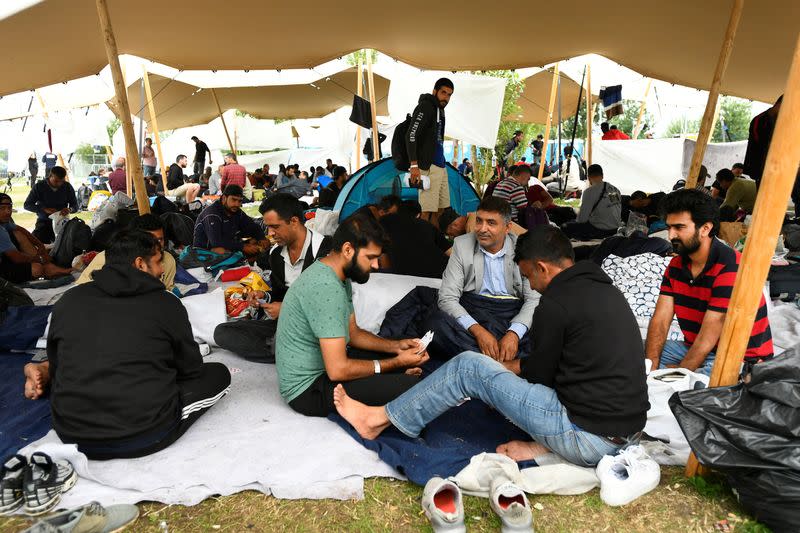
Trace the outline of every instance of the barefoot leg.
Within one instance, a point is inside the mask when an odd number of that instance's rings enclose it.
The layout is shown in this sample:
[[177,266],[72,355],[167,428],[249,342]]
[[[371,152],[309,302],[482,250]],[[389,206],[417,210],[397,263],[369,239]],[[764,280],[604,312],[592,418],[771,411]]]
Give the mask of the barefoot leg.
[[29,363],[24,366],[24,373],[26,380],[24,390],[25,397],[34,400],[42,396],[50,380],[49,371],[49,362],[41,363]]
[[523,441],[511,441],[497,446],[496,453],[505,455],[517,462],[532,460],[542,455],[549,453],[549,449],[534,441],[527,442]]
[[351,398],[347,395],[343,386],[339,383],[334,390],[334,404],[339,414],[352,425],[361,437],[370,440],[375,439],[384,429],[390,425],[389,420],[383,407],[370,407]]

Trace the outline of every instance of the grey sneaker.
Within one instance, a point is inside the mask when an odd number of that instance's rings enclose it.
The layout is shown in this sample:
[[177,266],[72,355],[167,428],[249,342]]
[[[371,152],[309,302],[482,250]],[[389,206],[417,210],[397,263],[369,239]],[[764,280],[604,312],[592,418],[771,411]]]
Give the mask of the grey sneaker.
[[460,489],[454,482],[437,477],[433,477],[426,483],[422,498],[422,507],[431,524],[434,533],[465,533],[463,502]]
[[490,505],[501,521],[501,533],[533,532],[533,522],[531,508],[524,492],[510,481],[504,478],[497,478],[492,481],[490,489]]
[[24,502],[23,489],[23,483],[24,475],[27,464],[27,460],[24,456],[18,455],[14,455],[7,459],[0,469],[0,515],[7,515],[11,514],[21,507]]
[[70,463],[66,461],[55,462],[47,455],[41,452],[35,452],[31,456],[28,466],[25,471],[24,485],[25,513],[32,516],[44,514],[55,507],[61,499],[61,495],[72,487],[77,480],[77,475]]
[[121,531],[128,525],[134,522],[138,517],[139,511],[137,506],[128,504],[112,505],[105,508],[97,502],[92,502],[87,505],[79,508],[62,512],[41,520],[22,533],[113,533]]

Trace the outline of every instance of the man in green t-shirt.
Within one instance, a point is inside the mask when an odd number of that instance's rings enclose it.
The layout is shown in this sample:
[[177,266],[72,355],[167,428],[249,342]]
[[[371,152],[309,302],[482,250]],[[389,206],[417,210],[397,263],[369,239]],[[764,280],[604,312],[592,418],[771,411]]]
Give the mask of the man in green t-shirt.
[[757,190],[755,181],[740,177],[736,177],[730,169],[724,168],[717,173],[716,178],[722,189],[726,191],[725,200],[720,209],[720,221],[731,221],[735,220],[735,213],[740,209],[749,214],[753,212],[755,203]]
[[[325,416],[334,412],[333,389],[341,382],[348,382],[348,393],[367,405],[381,405],[397,397],[418,382],[421,365],[429,359],[426,351],[419,352],[419,339],[387,340],[359,328],[356,324],[353,311],[351,282],[367,283],[371,269],[376,269],[386,238],[378,222],[364,215],[353,215],[343,222],[334,234],[332,250],[329,255],[308,267],[290,287],[282,304],[276,336],[276,362],[281,395],[294,410],[308,416]],[[356,359],[348,355],[348,347],[372,352],[373,360]]]

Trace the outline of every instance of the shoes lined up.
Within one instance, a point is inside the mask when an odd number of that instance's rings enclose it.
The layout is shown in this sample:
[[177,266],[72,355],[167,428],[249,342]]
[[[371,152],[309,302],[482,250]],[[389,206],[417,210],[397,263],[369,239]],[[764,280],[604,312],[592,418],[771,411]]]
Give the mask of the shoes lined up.
[[15,455],[7,459],[0,470],[0,515],[9,515],[24,506],[23,512],[31,516],[36,516],[46,513],[52,509],[60,502],[62,493],[70,489],[77,480],[77,475],[70,463],[65,461],[54,462],[48,455],[41,452],[36,452],[31,455],[30,460],[21,455]]

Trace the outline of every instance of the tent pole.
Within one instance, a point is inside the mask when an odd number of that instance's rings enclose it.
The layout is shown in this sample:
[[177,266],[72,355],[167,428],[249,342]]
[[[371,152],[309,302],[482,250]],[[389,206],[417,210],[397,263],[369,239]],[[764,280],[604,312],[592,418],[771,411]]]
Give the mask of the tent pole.
[[[357,75],[357,95],[363,99],[363,58],[358,58]],[[361,130],[362,130],[361,126],[357,126],[356,139],[356,168],[361,169],[361,143],[362,139]]]
[[230,147],[231,153],[236,154],[234,145],[231,139],[219,102],[214,88],[211,88],[210,90],[214,100],[220,118]]
[[378,135],[379,135],[376,116],[377,116],[377,108],[372,65],[372,50],[367,50],[367,65],[368,87],[370,98],[372,129],[373,161],[378,161],[380,158],[380,145]]
[[591,66],[587,63],[586,68],[587,112],[586,117],[587,118],[586,147],[585,151],[586,155],[585,159],[588,165],[592,165],[592,132],[593,108],[591,86]]
[[640,125],[645,111],[647,100],[648,95],[652,84],[652,78],[648,78],[648,82],[645,90],[643,98],[637,118],[634,129],[632,133],[632,137],[634,140],[637,139],[640,133]]
[[558,136],[557,151],[558,155],[557,160],[557,174],[560,175],[563,155],[562,150],[562,115],[561,111],[562,107],[562,99],[561,78],[559,75],[557,90],[557,117],[558,127],[557,132]]
[[[719,342],[710,380],[711,387],[732,385],[736,383],[760,301],[779,233],[783,224],[785,211],[800,165],[800,130],[796,125],[800,119],[800,37],[798,37],[781,108],[770,145],[752,220]],[[692,455],[686,469],[687,476],[696,475],[698,468],[696,458]]]
[[[49,123],[49,115],[44,101],[40,91],[36,88],[35,93],[40,104],[45,121]],[[68,169],[65,163],[61,152],[58,152],[57,155],[60,166],[66,170]],[[67,174],[66,181],[69,181],[69,177]],[[52,132],[52,128],[47,128],[50,129]],[[47,179],[47,176],[44,177]]]
[[145,66],[143,64],[143,77],[151,126],[153,135],[155,138],[158,160],[161,168],[161,172],[164,191],[167,191],[167,171],[160,141],[159,131],[150,82],[149,81],[149,75]]
[[470,157],[472,165],[472,180],[475,187],[481,197],[482,197],[483,193],[483,185],[479,184],[477,175],[478,169],[478,165],[477,146],[474,144],[470,144]]
[[97,10],[103,32],[105,48],[111,71],[122,124],[123,132],[125,138],[126,152],[128,154],[127,171],[132,177],[135,188],[135,193],[139,214],[150,213],[150,206],[144,183],[142,170],[139,158],[131,156],[136,144],[125,83],[121,69],[116,42],[106,0],[96,0]]
[[571,134],[571,138],[569,146],[571,147],[571,152],[570,156],[567,160],[567,165],[564,182],[562,189],[562,197],[565,197],[566,189],[568,184],[569,174],[571,166],[571,162],[575,153],[575,149],[574,147],[576,131],[578,123],[579,113],[581,103],[583,94],[583,87],[586,76],[586,66],[582,76],[581,84],[579,88],[579,93],[576,106],[576,111]]
[[549,101],[548,117],[547,118],[543,143],[542,154],[538,174],[538,179],[541,181],[546,163],[546,159],[553,111],[556,97],[557,86],[559,77],[559,64],[557,63],[554,68]]
[[734,0],[727,28],[709,92],[708,100],[706,105],[688,175],[686,179],[685,188],[692,188],[696,186],[705,151],[712,132],[714,112],[719,96],[721,82],[727,67],[734,44],[734,40],[743,8],[744,0]]

